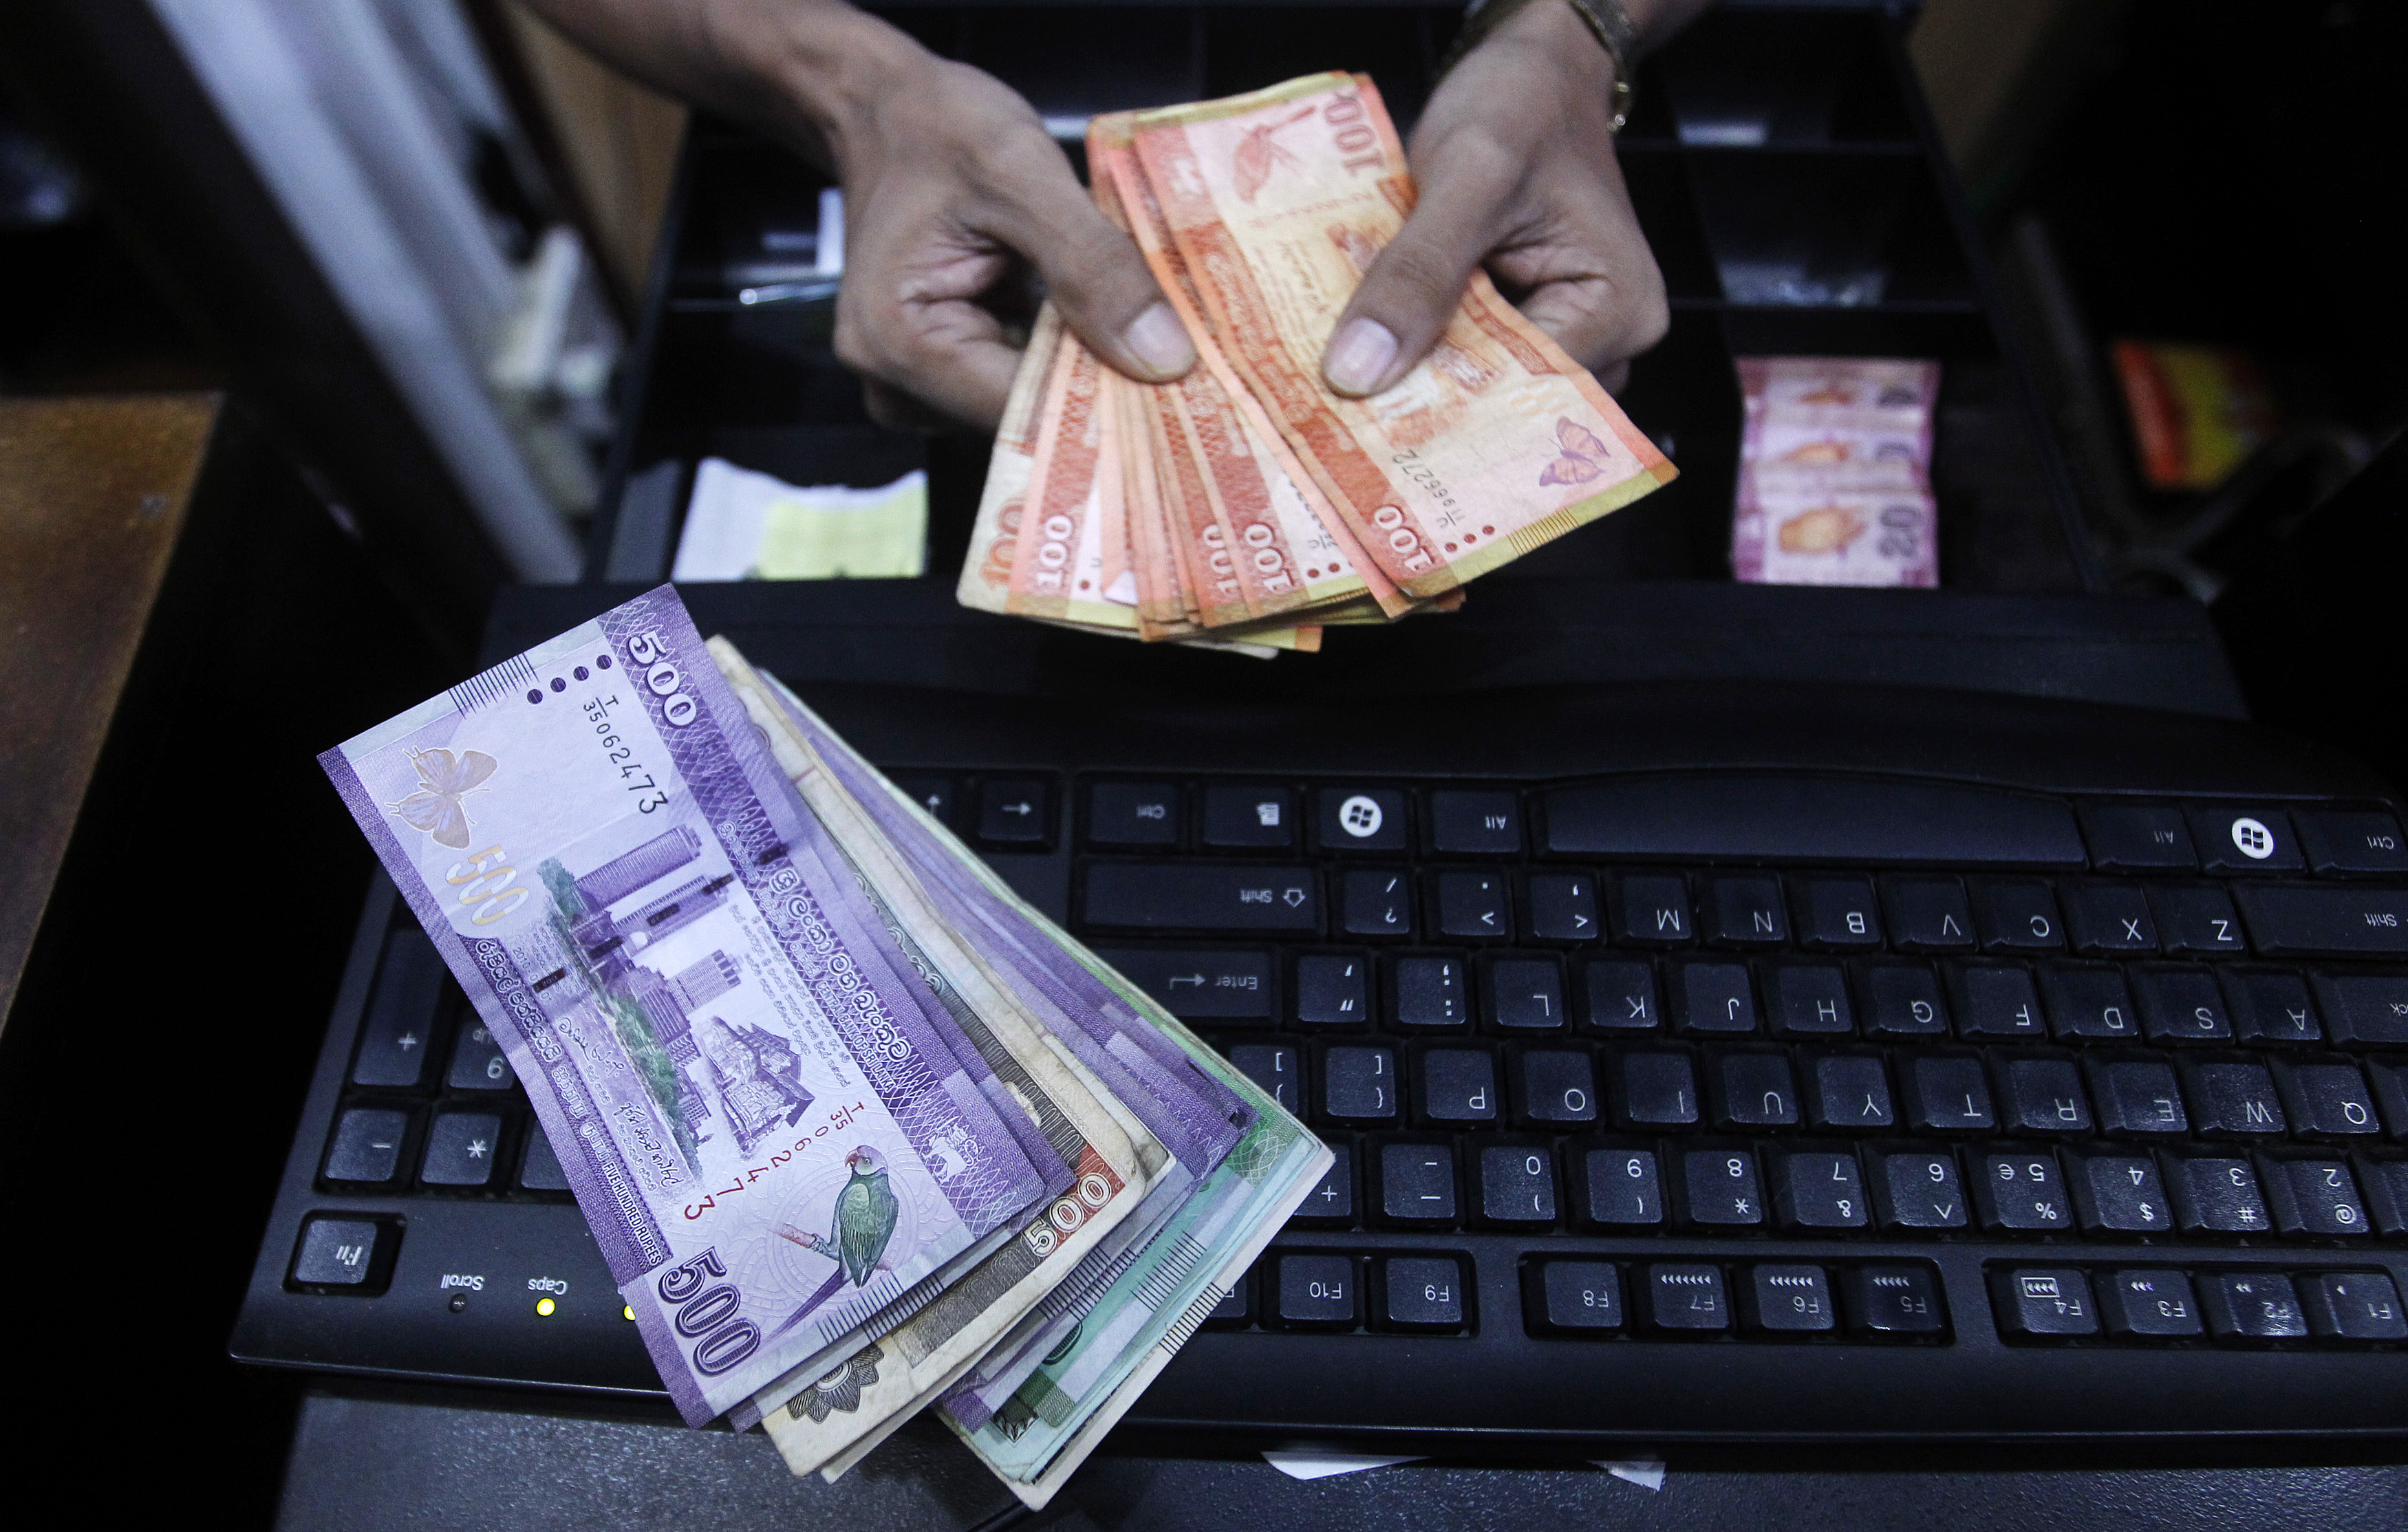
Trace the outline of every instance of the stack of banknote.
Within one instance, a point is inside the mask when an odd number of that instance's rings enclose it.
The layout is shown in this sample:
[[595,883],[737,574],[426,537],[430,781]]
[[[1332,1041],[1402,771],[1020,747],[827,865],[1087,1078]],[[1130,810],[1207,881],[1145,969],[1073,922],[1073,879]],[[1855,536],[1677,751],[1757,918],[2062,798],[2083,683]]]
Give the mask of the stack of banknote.
[[668,1391],[689,1424],[760,1425],[796,1472],[840,1473],[929,1406],[1029,1504],[1041,1506],[1226,1295],[1330,1163],[1330,1153],[1273,1100],[1027,904],[784,688],[719,638],[706,643],[666,585],[484,672],[321,757],[335,784],[518,1074]]
[[1399,229],[1415,198],[1404,151],[1369,79],[1331,72],[1222,101],[1095,117],[1086,136],[1091,186],[1106,214],[1133,236],[1201,358],[1185,379],[1165,386],[1135,382],[1106,366],[1048,308],[1040,311],[999,431],[958,595],[965,605],[1110,634],[1268,652],[1317,649],[1326,624],[1375,623],[1460,602],[1466,582],[1670,481],[1675,470],[1587,373],[1475,273],[1451,322],[1428,355],[1387,391],[1363,401],[1338,396],[1322,382],[1321,359],[1332,328],[1376,254]]
[[1744,409],[1741,472],[1733,524],[1732,561],[1736,579],[1762,583],[1929,587],[1938,583],[1937,516],[1928,476],[1940,365],[1932,361],[1847,357],[1741,357],[1736,359]]

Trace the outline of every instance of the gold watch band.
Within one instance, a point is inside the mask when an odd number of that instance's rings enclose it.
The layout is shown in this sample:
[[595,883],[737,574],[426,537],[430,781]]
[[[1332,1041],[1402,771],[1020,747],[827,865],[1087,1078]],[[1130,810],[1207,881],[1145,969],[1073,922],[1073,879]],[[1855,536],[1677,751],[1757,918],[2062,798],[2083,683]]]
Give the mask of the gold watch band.
[[[1612,113],[1609,125],[1609,133],[1618,134],[1627,122],[1634,99],[1629,68],[1637,51],[1638,32],[1619,0],[1566,0],[1613,60]],[[1498,27],[1528,6],[1547,0],[1474,0],[1437,71],[1440,79]]]

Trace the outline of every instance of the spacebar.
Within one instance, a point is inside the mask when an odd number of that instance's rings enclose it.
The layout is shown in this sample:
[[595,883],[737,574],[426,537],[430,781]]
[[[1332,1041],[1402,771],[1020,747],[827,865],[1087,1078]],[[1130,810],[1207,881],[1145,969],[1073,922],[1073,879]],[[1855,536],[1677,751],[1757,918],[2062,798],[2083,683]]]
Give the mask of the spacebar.
[[1226,932],[1317,932],[1321,924],[1313,872],[1301,866],[1101,863],[1089,866],[1081,908],[1085,926],[1119,930]]
[[1756,859],[1867,863],[1934,863],[2003,866],[2082,866],[2086,853],[2071,807],[2062,800],[1980,787],[1910,780],[1871,780],[1750,772],[1639,776],[1553,789],[1544,795],[1546,847],[1553,853],[1595,856]]

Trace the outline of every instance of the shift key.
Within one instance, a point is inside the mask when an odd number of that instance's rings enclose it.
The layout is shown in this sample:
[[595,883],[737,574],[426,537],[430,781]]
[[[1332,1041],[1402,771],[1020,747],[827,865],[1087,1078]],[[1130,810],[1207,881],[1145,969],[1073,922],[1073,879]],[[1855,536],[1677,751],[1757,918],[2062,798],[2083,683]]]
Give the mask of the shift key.
[[1146,992],[1175,1015],[1186,1019],[1268,1019],[1273,1015],[1269,954],[1263,950],[1129,949],[1095,947],[1095,954]]
[[2262,955],[2408,955],[2408,891],[2343,885],[2242,887],[2235,890],[2249,935]]
[[1086,927],[1146,931],[1319,932],[1321,924],[1316,880],[1311,869],[1298,866],[1271,866],[1101,863],[1088,867],[1082,910]]

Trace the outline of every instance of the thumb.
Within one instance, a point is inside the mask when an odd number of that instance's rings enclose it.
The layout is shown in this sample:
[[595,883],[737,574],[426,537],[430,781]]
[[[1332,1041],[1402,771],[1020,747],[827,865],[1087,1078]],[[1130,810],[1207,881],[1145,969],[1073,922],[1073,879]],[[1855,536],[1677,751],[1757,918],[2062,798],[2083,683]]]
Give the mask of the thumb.
[[1426,182],[1423,195],[1398,234],[1382,250],[1334,327],[1323,359],[1324,379],[1338,394],[1357,397],[1374,394],[1391,386],[1429,351],[1460,304],[1470,277],[1493,242],[1497,208],[1505,189],[1460,176]]
[[1183,323],[1164,297],[1140,251],[1127,235],[1111,224],[1082,193],[1062,200],[1045,213],[1022,248],[1045,279],[1047,291],[1068,327],[1102,359],[1122,373],[1142,381],[1165,382],[1184,375],[1197,362],[1197,351]]

